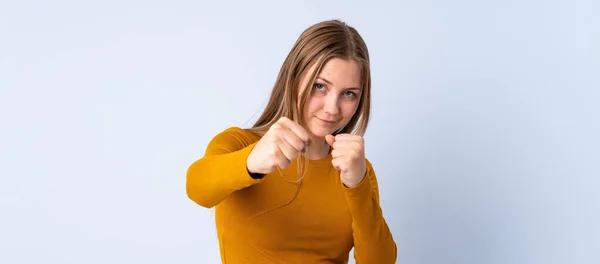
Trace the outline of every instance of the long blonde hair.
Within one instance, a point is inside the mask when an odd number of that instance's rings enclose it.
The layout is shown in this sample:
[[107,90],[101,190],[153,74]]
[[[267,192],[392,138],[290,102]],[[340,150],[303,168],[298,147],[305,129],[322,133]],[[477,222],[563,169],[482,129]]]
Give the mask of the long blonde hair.
[[[266,107],[256,122],[249,130],[261,136],[278,120],[282,117],[286,117],[304,126],[305,122],[302,113],[305,105],[309,98],[311,89],[317,75],[327,61],[333,58],[339,58],[353,60],[358,64],[361,70],[362,88],[362,95],[356,112],[347,125],[335,133],[353,133],[364,136],[370,117],[371,82],[369,53],[365,42],[356,29],[339,20],[329,20],[312,25],[300,35],[283,63],[271,92],[270,98]],[[299,87],[301,78],[312,65],[316,65],[315,70],[307,83],[307,87]],[[299,90],[303,90],[302,94],[298,96]],[[300,103],[296,102],[300,97]]]

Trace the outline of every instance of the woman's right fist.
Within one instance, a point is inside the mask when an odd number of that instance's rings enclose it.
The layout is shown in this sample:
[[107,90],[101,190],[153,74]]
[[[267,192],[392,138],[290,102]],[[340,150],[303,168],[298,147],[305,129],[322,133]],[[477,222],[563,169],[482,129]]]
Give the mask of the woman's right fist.
[[287,168],[293,159],[297,158],[299,154],[305,151],[310,142],[310,137],[307,131],[300,125],[285,117],[281,117],[276,123],[272,125],[262,138],[257,143],[247,158],[247,168],[250,173],[257,174],[269,174],[278,167],[283,168]]

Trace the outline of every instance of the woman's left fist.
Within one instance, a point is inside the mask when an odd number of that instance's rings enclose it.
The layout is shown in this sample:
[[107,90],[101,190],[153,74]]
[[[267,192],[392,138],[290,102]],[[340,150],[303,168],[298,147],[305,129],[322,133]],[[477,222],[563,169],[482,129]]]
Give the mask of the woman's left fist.
[[347,188],[353,188],[361,183],[366,174],[366,163],[364,151],[364,142],[363,137],[357,135],[347,134],[339,134],[335,136],[327,135],[325,138],[327,142],[332,148],[332,163],[335,169],[340,170],[341,181]]

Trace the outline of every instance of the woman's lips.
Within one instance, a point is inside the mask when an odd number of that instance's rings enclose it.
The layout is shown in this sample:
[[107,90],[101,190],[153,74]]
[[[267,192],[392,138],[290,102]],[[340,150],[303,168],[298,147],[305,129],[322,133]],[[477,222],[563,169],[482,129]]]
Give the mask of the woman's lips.
[[317,119],[324,123],[329,125],[333,125],[334,124],[338,122],[335,120],[328,120],[317,117]]

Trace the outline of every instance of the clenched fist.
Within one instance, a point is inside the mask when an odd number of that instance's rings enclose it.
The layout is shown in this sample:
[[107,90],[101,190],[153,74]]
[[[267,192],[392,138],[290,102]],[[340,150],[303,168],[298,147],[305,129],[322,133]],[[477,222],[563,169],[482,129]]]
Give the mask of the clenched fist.
[[310,138],[309,134],[302,126],[287,118],[281,117],[276,123],[272,125],[262,138],[257,143],[247,158],[247,168],[250,173],[259,174],[269,174],[278,167],[283,168],[287,168],[293,159],[297,158],[299,154],[305,151],[310,142]]
[[363,137],[357,135],[347,134],[339,134],[335,136],[329,135],[326,136],[326,141],[332,148],[332,163],[335,169],[340,170],[340,175],[342,183],[348,188],[352,188],[358,185],[364,179],[366,172],[366,162],[364,150],[364,142]]

